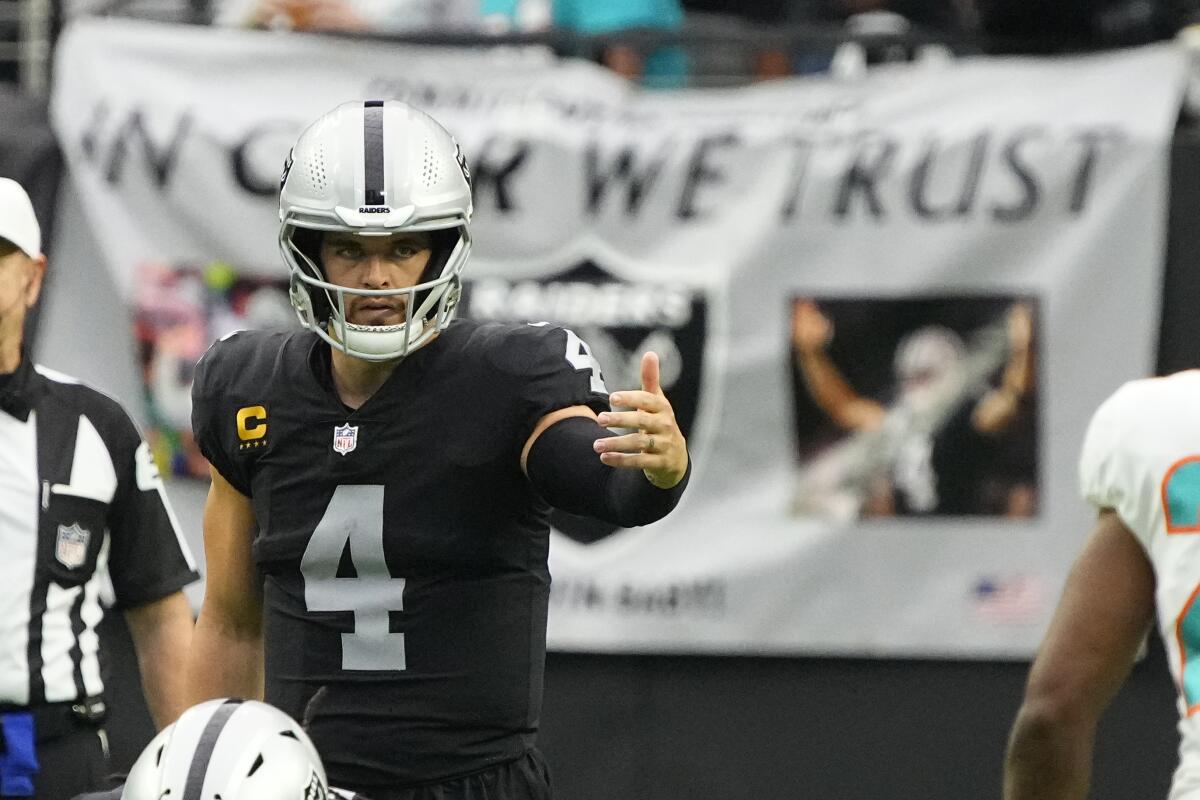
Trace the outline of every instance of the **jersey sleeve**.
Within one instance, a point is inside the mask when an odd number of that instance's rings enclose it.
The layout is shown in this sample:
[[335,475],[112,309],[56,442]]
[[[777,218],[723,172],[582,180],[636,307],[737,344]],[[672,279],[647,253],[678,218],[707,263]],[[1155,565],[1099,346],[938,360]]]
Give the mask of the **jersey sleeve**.
[[109,508],[108,524],[110,539],[109,569],[118,608],[131,608],[161,599],[181,589],[199,578],[194,558],[179,528],[148,446],[128,416],[121,412],[110,448],[117,477],[117,489]]
[[1150,504],[1159,498],[1157,480],[1145,454],[1143,438],[1130,428],[1131,414],[1144,413],[1135,400],[1136,387],[1127,384],[1101,404],[1094,414],[1088,426],[1081,453],[1079,469],[1081,493],[1086,500],[1100,509],[1112,508],[1143,545],[1147,546],[1154,527],[1154,510]]
[[543,324],[531,324],[514,331],[501,354],[500,363],[503,369],[518,381],[515,390],[515,414],[523,436],[527,437],[542,417],[551,412],[571,406],[584,405],[598,412],[609,410],[608,392],[600,365],[585,342],[570,329]]
[[237,409],[233,408],[229,400],[237,368],[237,359],[233,344],[236,334],[213,344],[197,364],[192,389],[192,423],[193,435],[200,451],[210,463],[233,487],[246,496],[251,496],[251,481],[246,460],[236,458],[230,449],[237,436]]

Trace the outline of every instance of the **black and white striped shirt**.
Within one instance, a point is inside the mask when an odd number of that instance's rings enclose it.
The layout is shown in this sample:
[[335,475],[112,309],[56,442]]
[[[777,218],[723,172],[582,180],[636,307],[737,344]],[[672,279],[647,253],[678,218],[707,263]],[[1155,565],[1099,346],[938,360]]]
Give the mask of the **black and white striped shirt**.
[[130,608],[166,597],[199,577],[193,558],[179,530],[148,447],[121,406],[111,398],[68,377],[33,364],[26,354],[15,373],[0,377],[0,704],[27,706],[82,699],[102,693],[96,629],[107,607]]

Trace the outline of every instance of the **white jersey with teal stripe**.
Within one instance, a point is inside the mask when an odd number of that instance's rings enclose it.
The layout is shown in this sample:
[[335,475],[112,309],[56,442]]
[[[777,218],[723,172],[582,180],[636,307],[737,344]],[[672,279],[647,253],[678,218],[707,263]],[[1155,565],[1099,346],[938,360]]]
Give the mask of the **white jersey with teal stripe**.
[[1138,380],[1125,384],[1100,406],[1090,423],[1081,455],[1080,474],[1083,496],[1100,508],[1113,508],[1148,553],[1156,576],[1156,604],[1159,628],[1167,650],[1170,668],[1179,692],[1180,763],[1173,780],[1170,800],[1200,799],[1200,557],[1200,370],[1192,370],[1161,378]]

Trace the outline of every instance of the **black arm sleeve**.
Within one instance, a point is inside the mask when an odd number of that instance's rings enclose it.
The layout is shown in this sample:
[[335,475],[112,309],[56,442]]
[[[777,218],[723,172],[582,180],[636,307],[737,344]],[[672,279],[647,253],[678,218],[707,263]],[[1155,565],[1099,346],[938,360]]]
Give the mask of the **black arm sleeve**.
[[589,417],[575,416],[556,422],[538,436],[526,459],[526,473],[540,495],[553,506],[567,512],[595,517],[623,527],[640,526],[659,520],[675,507],[685,488],[691,473],[691,458],[683,479],[671,489],[656,488],[640,470],[618,469],[603,464],[592,447],[595,439],[615,435]]

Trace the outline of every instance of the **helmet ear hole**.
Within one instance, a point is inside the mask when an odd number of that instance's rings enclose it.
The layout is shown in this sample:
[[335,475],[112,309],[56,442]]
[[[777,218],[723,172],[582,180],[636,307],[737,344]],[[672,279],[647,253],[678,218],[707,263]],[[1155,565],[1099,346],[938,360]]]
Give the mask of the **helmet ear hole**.
[[323,292],[317,291],[317,302],[323,303],[324,316],[318,317],[312,292],[294,273],[291,278],[289,290],[290,298],[293,306],[305,324],[323,324],[328,318],[328,303],[322,296]]

